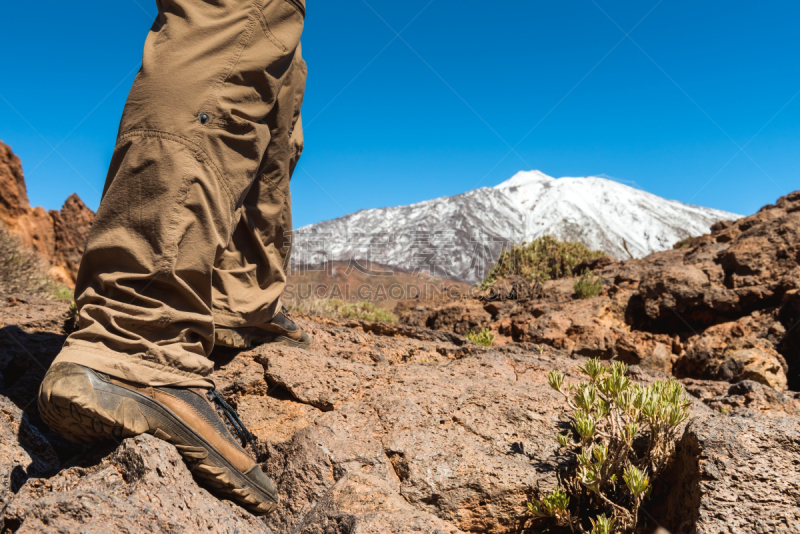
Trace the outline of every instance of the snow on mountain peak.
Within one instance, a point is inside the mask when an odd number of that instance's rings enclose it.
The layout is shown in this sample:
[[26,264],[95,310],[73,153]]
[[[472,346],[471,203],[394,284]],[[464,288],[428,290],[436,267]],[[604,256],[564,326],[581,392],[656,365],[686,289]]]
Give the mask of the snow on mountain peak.
[[364,210],[340,218],[303,227],[295,232],[296,245],[292,261],[296,264],[312,261],[302,257],[302,239],[319,241],[322,236],[326,242],[323,256],[330,261],[347,261],[369,257],[380,264],[413,271],[423,269],[433,275],[473,282],[479,280],[508,243],[529,242],[547,234],[563,240],[579,241],[592,249],[599,249],[617,258],[641,257],[653,252],[667,249],[683,238],[704,234],[716,221],[736,219],[739,215],[671,200],[601,177],[554,178],[537,170],[517,172],[512,178],[494,187],[486,187],[450,197],[443,197],[405,206]]
[[519,171],[511,178],[495,186],[495,189],[503,189],[550,182],[556,180],[556,179],[543,173],[538,170],[532,170],[530,171]]

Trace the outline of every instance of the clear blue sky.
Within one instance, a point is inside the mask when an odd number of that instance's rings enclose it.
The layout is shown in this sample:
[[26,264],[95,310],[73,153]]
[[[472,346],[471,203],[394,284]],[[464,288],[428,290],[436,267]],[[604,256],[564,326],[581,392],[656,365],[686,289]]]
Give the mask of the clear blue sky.
[[[296,227],[364,208],[399,205],[497,184],[522,169],[535,168],[554,176],[579,176],[604,173],[669,198],[747,214],[800,186],[800,38],[800,3],[792,1],[653,0],[647,1],[589,0],[479,2],[444,0],[309,0],[304,42],[309,75],[305,104],[306,150],[292,183]],[[0,73],[0,137],[22,157],[32,203],[56,209],[70,193],[77,192],[91,208],[97,208],[125,97],[140,63],[143,42],[155,14],[155,2],[146,0],[85,1],[81,2],[5,2],[0,39],[4,59]]]

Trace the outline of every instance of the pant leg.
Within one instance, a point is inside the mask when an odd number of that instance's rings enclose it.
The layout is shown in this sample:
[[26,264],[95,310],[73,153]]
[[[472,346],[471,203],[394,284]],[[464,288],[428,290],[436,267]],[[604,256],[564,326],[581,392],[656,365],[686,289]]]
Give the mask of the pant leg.
[[70,336],[56,361],[75,362],[121,378],[152,385],[212,386],[213,364],[206,358],[213,345],[212,273],[215,260],[223,253],[233,232],[235,215],[252,183],[270,138],[270,128],[263,121],[273,108],[291,66],[303,26],[304,11],[302,0],[159,0],[159,14],[145,42],[142,66],[127,100],[100,207],[87,244],[76,287],[81,328]]
[[214,269],[212,301],[215,325],[231,327],[252,326],[271,320],[279,310],[279,299],[286,282],[285,268],[291,250],[290,241],[292,226],[290,179],[303,149],[302,123],[300,113],[305,87],[307,69],[298,47],[291,67],[272,110],[265,120],[270,129],[270,138],[258,177],[247,194],[238,214],[239,219],[228,247],[218,259]]

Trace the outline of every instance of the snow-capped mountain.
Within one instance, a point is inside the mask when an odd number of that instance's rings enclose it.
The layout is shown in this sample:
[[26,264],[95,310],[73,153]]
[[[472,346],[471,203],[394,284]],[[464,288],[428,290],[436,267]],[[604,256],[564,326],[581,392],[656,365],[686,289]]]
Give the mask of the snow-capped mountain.
[[617,258],[642,257],[652,252],[667,249],[683,238],[707,233],[714,222],[741,217],[735,214],[665,199],[611,180],[599,177],[553,178],[538,171],[523,171],[497,186],[481,188],[451,197],[444,197],[405,206],[364,210],[339,218],[296,229],[292,262],[296,265],[320,264],[326,261],[350,261],[354,268],[365,270],[371,262],[407,271],[424,271],[433,275],[472,282],[480,280],[505,246],[549,235],[565,240],[581,241],[591,249],[600,249]]

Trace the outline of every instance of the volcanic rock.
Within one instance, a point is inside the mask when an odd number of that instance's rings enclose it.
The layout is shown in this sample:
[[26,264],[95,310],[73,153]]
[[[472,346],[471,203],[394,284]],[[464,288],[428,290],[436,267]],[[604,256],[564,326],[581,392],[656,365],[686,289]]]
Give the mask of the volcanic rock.
[[[5,528],[13,532],[128,531],[320,533],[399,533],[518,532],[526,519],[526,501],[559,485],[559,473],[569,465],[554,439],[568,418],[563,399],[547,385],[547,373],[555,368],[565,373],[567,382],[577,381],[584,357],[529,343],[511,343],[495,348],[476,347],[457,334],[408,326],[322,318],[296,318],[315,339],[310,349],[264,346],[249,351],[217,351],[213,355],[217,388],[236,408],[245,424],[256,436],[258,461],[280,489],[281,504],[273,515],[257,519],[228,501],[220,500],[197,484],[173,447],[148,435],[89,446],[72,445],[48,429],[40,420],[34,400],[44,372],[63,344],[69,313],[67,303],[15,299],[0,311],[0,407],[11,423],[0,427],[4,452],[0,459],[0,470],[10,474],[8,486],[0,487],[6,508],[2,514]],[[734,490],[747,502],[766,486],[756,475],[764,464],[775,472],[785,464],[793,434],[777,435],[783,417],[797,415],[797,398],[746,379],[726,390],[715,387],[725,383],[686,379],[687,390],[696,397],[689,410],[703,423],[691,423],[682,441],[675,467],[647,507],[657,522],[687,533],[696,524],[706,529],[708,513],[731,491],[733,476],[749,477]],[[735,474],[712,480],[704,475],[702,457],[722,457],[716,446],[697,425],[727,425],[737,421],[761,441]],[[629,374],[635,383],[646,384],[669,375],[635,365]],[[784,517],[800,514],[799,504],[781,495],[773,508]],[[724,519],[713,519],[722,532],[738,527],[744,515],[728,511]],[[792,496],[792,473],[783,473],[777,489]],[[692,519],[683,526],[668,523],[676,512]],[[706,493],[690,492],[700,483]],[[779,447],[774,460],[768,446]]]
[[676,457],[671,470],[664,476],[664,483],[668,488],[661,499],[654,497],[655,504],[650,513],[662,518],[659,522],[674,534],[763,533],[794,533],[800,531],[800,473],[796,467],[800,453],[800,421],[796,418],[770,419],[758,419],[724,416],[714,416],[691,421],[677,447]]
[[14,495],[28,479],[49,475],[55,472],[59,466],[57,455],[50,444],[37,428],[31,424],[27,415],[7,398],[0,395],[0,446],[0,508],[5,508],[14,497]]
[[779,340],[777,346],[780,353],[785,357],[789,370],[787,379],[789,388],[796,391],[800,390],[800,290],[789,290],[784,296],[782,305],[777,314],[778,322],[773,323],[770,329],[770,333]]
[[[800,237],[800,190],[782,198],[751,216],[714,225],[710,234],[681,241],[674,249],[651,254],[644,258],[618,262],[602,259],[583,265],[601,279],[603,290],[596,298],[580,299],[573,292],[574,279],[544,281],[535,294],[520,297],[503,290],[487,293],[483,300],[461,300],[443,305],[398,307],[400,319],[407,324],[462,333],[489,328],[503,340],[549,345],[568,355],[594,356],[606,359],[612,358],[691,378],[731,381],[754,380],[778,390],[800,389]],[[498,281],[499,287],[519,285],[516,280]]]
[[52,210],[48,212],[42,207],[30,208],[21,162],[8,145],[0,142],[0,221],[9,232],[18,238],[23,246],[35,250],[51,264],[51,276],[60,282],[74,288],[78,269],[90,228],[94,220],[94,214],[75,193],[67,199],[60,211]]
[[785,390],[787,386],[786,377],[787,365],[785,359],[774,349],[772,344],[762,338],[751,337],[735,340],[728,344],[719,342],[719,338],[703,334],[690,345],[677,371],[678,375],[692,376],[737,382],[744,380],[752,380],[762,383],[780,391]]
[[0,141],[0,220],[7,224],[11,224],[15,220],[29,211],[30,207],[23,175],[21,161],[11,150],[9,146]]
[[15,533],[54,532],[180,532],[263,533],[265,528],[258,519],[231,502],[218,499],[195,483],[189,470],[174,447],[148,434],[94,448],[89,457],[63,469],[55,477],[31,479],[23,485],[5,510],[5,527]]
[[779,418],[800,416],[800,393],[781,392],[759,383],[749,380],[745,380],[730,386],[724,394],[703,399],[703,402],[711,408],[720,412],[736,416],[757,418],[758,417]]

